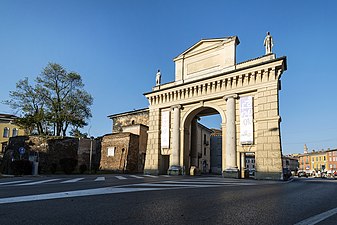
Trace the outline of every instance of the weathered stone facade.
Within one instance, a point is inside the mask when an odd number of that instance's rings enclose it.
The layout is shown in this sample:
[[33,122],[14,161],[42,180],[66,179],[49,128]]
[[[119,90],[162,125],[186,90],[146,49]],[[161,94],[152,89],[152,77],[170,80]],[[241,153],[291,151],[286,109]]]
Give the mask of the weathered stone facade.
[[[127,112],[121,113],[108,116],[112,121],[113,126],[112,133],[117,137],[119,137],[114,134],[121,134],[119,135],[130,133],[138,136],[138,149],[132,149],[132,151],[136,151],[138,155],[137,168],[134,172],[143,172],[145,161],[145,157],[147,144],[148,134],[148,126],[149,112],[148,107],[144,109],[135,110]],[[105,162],[106,158],[101,158],[105,168],[110,168],[110,170],[117,170],[122,171],[116,163],[112,165],[105,164],[108,162],[112,162],[113,160],[111,157],[110,160],[106,161]],[[110,144],[111,146],[116,145],[123,146],[122,141],[123,142],[120,138],[111,138]],[[123,138],[126,146],[131,140],[127,138]],[[133,158],[127,158],[127,160],[133,160]],[[107,137],[104,138],[106,141]],[[126,163],[129,164],[129,162]]]
[[[25,159],[29,159],[31,155],[38,156],[39,168],[40,173],[48,173],[53,172],[54,169],[59,170],[61,169],[59,164],[61,159],[70,158],[78,160],[78,166],[85,165],[89,168],[89,156],[91,147],[91,143],[93,144],[92,153],[92,164],[93,168],[98,167],[97,165],[99,161],[98,158],[99,154],[97,151],[96,144],[97,146],[96,140],[84,139],[73,138],[67,137],[52,137],[30,136],[19,136],[10,138],[6,151],[4,159],[5,163],[12,160]],[[21,157],[18,151],[20,147],[25,147],[25,153]],[[6,173],[7,171],[3,171]]]
[[[191,123],[195,117],[216,114],[220,114],[222,121],[221,125],[222,135],[222,170],[224,175],[238,177],[244,170],[244,164],[242,158],[248,152],[256,154],[256,179],[282,179],[282,169],[280,127],[280,120],[278,98],[280,87],[280,80],[282,73],[287,69],[286,57],[276,58],[275,54],[271,54],[236,64],[236,47],[239,43],[238,38],[234,36],[229,38],[209,39],[200,41],[174,59],[176,67],[175,82],[155,86],[152,91],[144,94],[149,102],[149,123],[148,140],[145,167],[145,172],[156,174],[165,173],[163,160],[164,156],[170,155],[170,165],[177,165],[188,168],[193,167],[189,149],[191,137]],[[253,136],[250,144],[245,144],[240,141],[240,124],[244,123],[240,120],[240,99],[245,97],[252,98],[252,110]],[[161,132],[169,130],[169,149],[163,149],[161,142]],[[169,111],[169,127],[162,127],[162,117],[164,111]]]
[[109,134],[102,137],[101,148],[101,157],[100,170],[108,170],[118,172],[141,172],[139,165],[141,161],[143,156],[139,151],[139,136],[128,132],[121,133]]
[[141,109],[123,113],[115,114],[108,116],[113,121],[112,126],[112,132],[115,133],[121,132],[123,131],[123,127],[134,125],[143,125],[148,126],[149,122],[149,110],[150,109],[146,108],[145,109]]

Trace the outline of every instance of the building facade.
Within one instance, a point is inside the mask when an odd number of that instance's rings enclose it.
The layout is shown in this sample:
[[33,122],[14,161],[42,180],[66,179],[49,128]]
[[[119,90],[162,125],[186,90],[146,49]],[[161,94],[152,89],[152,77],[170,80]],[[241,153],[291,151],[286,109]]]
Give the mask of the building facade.
[[165,173],[165,165],[178,166],[189,168],[196,165],[196,153],[193,147],[193,125],[196,118],[209,115],[220,114],[222,120],[221,125],[222,136],[221,173],[227,177],[241,177],[245,168],[245,157],[247,152],[255,154],[256,168],[256,179],[282,179],[282,168],[280,130],[279,100],[280,80],[282,73],[287,69],[286,62],[286,57],[276,58],[276,54],[270,53],[263,56],[240,63],[236,63],[236,47],[240,43],[238,37],[233,37],[201,40],[175,58],[175,81],[165,84],[158,84],[149,92],[144,94],[149,102],[149,127],[145,169],[145,173],[156,174]]
[[212,131],[210,139],[210,143],[211,149],[210,148],[211,164],[211,173],[216,174],[222,174],[222,134],[221,130],[216,129],[212,129]]
[[329,174],[334,173],[337,169],[337,149],[328,149],[326,150],[317,151],[313,150],[312,152],[305,151],[305,153],[298,156],[299,165],[299,169],[300,171],[304,171],[309,174],[316,174],[319,172],[325,172]]
[[9,114],[0,114],[0,143],[1,147],[0,152],[0,157],[2,157],[9,140],[10,137],[25,135],[25,131],[13,122],[19,117]]

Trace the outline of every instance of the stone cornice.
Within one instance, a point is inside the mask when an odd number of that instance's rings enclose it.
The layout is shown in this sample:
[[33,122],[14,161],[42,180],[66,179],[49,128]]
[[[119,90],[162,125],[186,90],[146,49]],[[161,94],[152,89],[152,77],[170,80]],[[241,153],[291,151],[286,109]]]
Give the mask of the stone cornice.
[[157,93],[176,88],[179,88],[183,86],[186,86],[193,83],[201,82],[209,80],[220,77],[225,75],[229,75],[233,74],[256,67],[265,66],[263,65],[273,63],[278,61],[282,61],[281,67],[282,72],[286,70],[287,70],[286,56],[284,56],[279,58],[278,58],[267,61],[266,61],[252,65],[229,71],[224,72],[214,76],[200,79],[191,81],[189,82],[183,83],[168,87],[164,88],[163,88],[149,92],[144,93],[143,95],[148,95]]

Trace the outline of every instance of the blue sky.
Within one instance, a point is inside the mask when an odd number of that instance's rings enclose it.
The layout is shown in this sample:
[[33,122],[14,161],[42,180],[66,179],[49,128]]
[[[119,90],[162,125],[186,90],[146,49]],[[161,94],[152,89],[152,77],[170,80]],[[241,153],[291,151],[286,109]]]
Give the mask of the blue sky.
[[[241,42],[237,49],[237,61],[241,62],[264,54],[263,40],[267,31],[270,31],[274,39],[274,51],[278,57],[287,56],[288,69],[282,76],[282,89],[280,93],[280,112],[282,119],[281,127],[283,151],[285,154],[302,152],[305,142],[310,150],[337,148],[337,103],[336,73],[337,53],[336,37],[337,33],[337,1],[287,1],[259,1],[193,0],[112,0],[108,1],[84,0],[0,0],[0,64],[1,84],[0,101],[8,99],[10,90],[14,90],[17,81],[26,77],[32,81],[49,62],[59,63],[70,71],[75,71],[81,74],[86,90],[95,98],[92,108],[93,116],[84,130],[94,136],[99,136],[111,132],[111,121],[106,117],[111,114],[147,107],[148,103],[142,93],[150,91],[155,82],[155,73],[159,67],[162,72],[162,83],[174,81],[174,67],[173,58],[203,38],[213,38],[237,35]],[[0,103],[0,113],[14,113],[8,106]],[[216,119],[201,120],[212,127],[219,127]]]

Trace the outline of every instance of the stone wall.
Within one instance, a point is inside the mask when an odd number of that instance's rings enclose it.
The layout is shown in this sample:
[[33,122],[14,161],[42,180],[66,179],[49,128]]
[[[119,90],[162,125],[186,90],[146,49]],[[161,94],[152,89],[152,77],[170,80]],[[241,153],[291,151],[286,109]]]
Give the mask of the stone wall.
[[101,154],[100,169],[105,170],[109,170],[119,172],[139,172],[139,163],[141,155],[139,152],[139,136],[128,132],[124,132],[122,133],[110,134],[103,136],[101,144]]
[[[39,165],[39,169],[40,173],[50,173],[55,171],[53,170],[61,170],[60,164],[60,160],[66,158],[72,158],[78,160],[78,166],[84,164],[89,168],[89,160],[90,148],[91,144],[90,139],[82,139],[67,137],[52,137],[30,136],[18,136],[10,138],[6,151],[4,158],[4,164],[12,160],[27,159],[31,156],[38,156]],[[99,148],[96,147],[97,143],[94,139],[93,148],[93,164],[98,161],[98,155]],[[24,146],[25,150],[25,154],[21,155],[19,153],[19,148]],[[3,169],[5,173],[9,172],[5,165]]]

